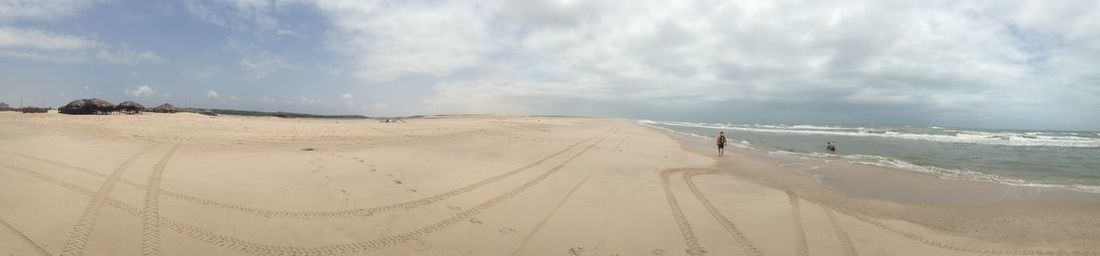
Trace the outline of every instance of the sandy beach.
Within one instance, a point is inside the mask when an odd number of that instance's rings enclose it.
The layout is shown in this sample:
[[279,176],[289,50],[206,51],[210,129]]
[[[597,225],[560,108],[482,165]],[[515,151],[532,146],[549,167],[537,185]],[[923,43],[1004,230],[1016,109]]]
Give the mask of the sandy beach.
[[748,150],[732,150],[719,159],[709,149],[654,128],[623,119],[551,117],[481,116],[406,119],[407,123],[386,123],[362,119],[288,119],[271,117],[205,116],[190,113],[92,116],[0,112],[0,255],[1100,255],[1100,205],[1094,197],[1050,192],[1044,194],[1007,186],[945,180],[863,166],[831,166],[848,174],[826,182]]

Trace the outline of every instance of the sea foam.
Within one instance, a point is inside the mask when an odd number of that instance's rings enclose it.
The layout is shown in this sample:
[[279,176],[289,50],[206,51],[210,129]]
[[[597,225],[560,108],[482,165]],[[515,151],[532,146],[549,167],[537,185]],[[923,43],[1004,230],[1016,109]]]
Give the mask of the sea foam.
[[790,126],[782,125],[747,125],[717,124],[682,122],[665,122],[644,120],[639,123],[702,128],[736,130],[744,131],[789,134],[822,135],[864,137],[876,137],[949,143],[964,143],[994,145],[1011,146],[1075,147],[1100,147],[1100,138],[1079,136],[1072,133],[1060,133],[1049,135],[1045,133],[1013,132],[997,132],[936,129],[938,131],[946,131],[952,134],[931,134],[904,132],[894,130],[854,127],[795,125]]
[[778,151],[769,151],[768,154],[773,156],[788,157],[805,160],[813,160],[829,162],[834,161],[841,161],[852,164],[857,164],[889,168],[898,170],[911,171],[926,174],[945,179],[968,181],[988,182],[1023,187],[1056,188],[1066,189],[1080,192],[1100,194],[1100,186],[1073,184],[1049,184],[1009,178],[983,172],[968,170],[953,169],[917,164],[898,159],[880,156],[856,154],[850,155],[840,155],[815,152],[807,153],[780,150]]

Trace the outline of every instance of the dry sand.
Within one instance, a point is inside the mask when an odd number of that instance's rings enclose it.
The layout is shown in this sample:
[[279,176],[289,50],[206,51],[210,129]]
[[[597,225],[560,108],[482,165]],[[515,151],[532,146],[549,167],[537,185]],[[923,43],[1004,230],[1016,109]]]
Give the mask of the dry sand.
[[[0,255],[980,255],[1025,254],[1100,255],[1096,207],[1064,208],[1008,202],[967,206],[916,205],[841,194],[807,176],[746,152],[733,152],[721,159],[665,133],[624,120],[550,117],[481,117],[411,119],[406,123],[383,123],[369,120],[292,119],[184,114],[73,116],[0,112]],[[1036,216],[1033,212],[1046,208],[1056,210]]]

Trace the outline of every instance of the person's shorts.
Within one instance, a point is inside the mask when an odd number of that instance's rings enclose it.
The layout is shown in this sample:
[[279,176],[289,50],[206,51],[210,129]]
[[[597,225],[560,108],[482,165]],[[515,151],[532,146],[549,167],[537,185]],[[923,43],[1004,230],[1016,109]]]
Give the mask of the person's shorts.
[[717,144],[717,146],[719,149],[723,149],[725,145],[723,144]]

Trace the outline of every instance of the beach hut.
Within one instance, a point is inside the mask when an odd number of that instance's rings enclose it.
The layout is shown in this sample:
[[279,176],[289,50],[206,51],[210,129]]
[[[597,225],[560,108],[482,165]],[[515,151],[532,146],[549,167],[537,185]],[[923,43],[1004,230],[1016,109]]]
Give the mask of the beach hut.
[[166,103],[152,109],[153,112],[162,113],[175,113],[177,112],[177,108],[175,106],[168,103]]
[[57,110],[61,113],[66,114],[82,115],[89,114],[108,114],[114,110],[114,105],[104,100],[96,98],[89,99],[81,99],[75,100]]
[[125,101],[118,104],[115,109],[123,113],[130,114],[140,114],[146,108],[142,105],[133,101]]

